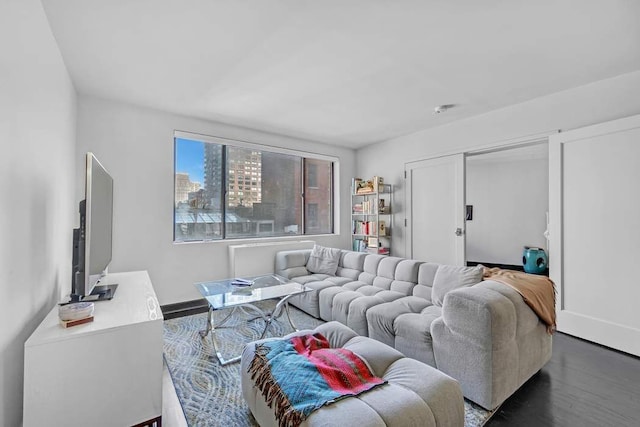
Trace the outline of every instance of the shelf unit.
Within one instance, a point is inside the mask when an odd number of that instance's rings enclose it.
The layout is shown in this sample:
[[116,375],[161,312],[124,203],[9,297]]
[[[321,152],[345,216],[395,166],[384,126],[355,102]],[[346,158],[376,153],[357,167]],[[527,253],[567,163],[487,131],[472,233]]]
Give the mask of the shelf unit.
[[351,203],[352,231],[352,250],[357,251],[375,253],[386,255],[390,255],[390,247],[392,215],[392,186],[389,184],[379,184],[376,188],[380,191],[372,191],[361,193],[354,193],[355,189],[352,190]]

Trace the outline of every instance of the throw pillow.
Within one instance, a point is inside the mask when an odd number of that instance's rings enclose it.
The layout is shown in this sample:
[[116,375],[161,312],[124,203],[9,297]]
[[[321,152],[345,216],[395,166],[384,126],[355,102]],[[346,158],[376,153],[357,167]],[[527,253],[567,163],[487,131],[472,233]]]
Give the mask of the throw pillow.
[[340,256],[340,249],[336,248],[329,248],[317,245],[314,245],[308,261],[306,265],[307,270],[312,273],[318,273],[332,275],[336,273]]
[[483,265],[471,267],[446,265],[440,265],[437,270],[434,278],[432,292],[432,301],[435,306],[441,307],[445,296],[450,291],[462,287],[470,286],[480,282],[483,276]]

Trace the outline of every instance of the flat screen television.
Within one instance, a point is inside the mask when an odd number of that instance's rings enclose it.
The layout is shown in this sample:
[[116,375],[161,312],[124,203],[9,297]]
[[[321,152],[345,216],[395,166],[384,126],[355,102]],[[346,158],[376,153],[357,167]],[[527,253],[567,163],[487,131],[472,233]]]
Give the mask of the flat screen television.
[[80,227],[73,230],[72,283],[71,301],[107,300],[113,298],[117,285],[101,285],[100,281],[105,274],[108,266],[112,259],[113,189],[113,178],[91,152],[86,154],[85,181],[85,198],[79,203]]

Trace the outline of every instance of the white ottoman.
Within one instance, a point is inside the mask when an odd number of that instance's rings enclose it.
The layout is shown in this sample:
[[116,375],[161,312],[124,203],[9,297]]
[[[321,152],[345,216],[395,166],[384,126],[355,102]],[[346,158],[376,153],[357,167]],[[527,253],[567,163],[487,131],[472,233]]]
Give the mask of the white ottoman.
[[[296,332],[285,337],[319,332],[327,338],[332,348],[342,347],[350,350],[366,361],[375,375],[384,379],[389,383],[353,397],[345,398],[316,410],[301,424],[305,426],[358,425],[375,426],[418,426],[422,427],[437,426],[464,427],[464,405],[462,392],[457,381],[432,367],[412,359],[404,357],[401,353],[385,344],[366,337],[359,336],[349,328],[337,322],[329,322],[315,329]],[[254,357],[255,346],[264,340],[250,343],[245,347],[241,361],[241,376],[243,396],[256,420],[262,427],[278,426],[274,411],[268,407],[261,393],[254,384],[248,371],[249,366]]]

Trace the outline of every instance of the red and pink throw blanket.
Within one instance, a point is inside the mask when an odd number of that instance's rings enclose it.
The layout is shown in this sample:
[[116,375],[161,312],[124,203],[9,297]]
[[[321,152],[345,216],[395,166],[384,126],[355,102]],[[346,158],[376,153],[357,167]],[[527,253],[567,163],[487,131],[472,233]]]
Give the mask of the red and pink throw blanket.
[[354,396],[387,382],[374,375],[364,361],[351,351],[341,348],[331,348],[327,339],[320,332],[312,335],[297,336],[288,339],[269,341],[256,346],[255,354],[248,371],[270,408],[275,408],[275,414],[280,426],[298,426],[307,418],[312,411],[330,403],[349,396]]

